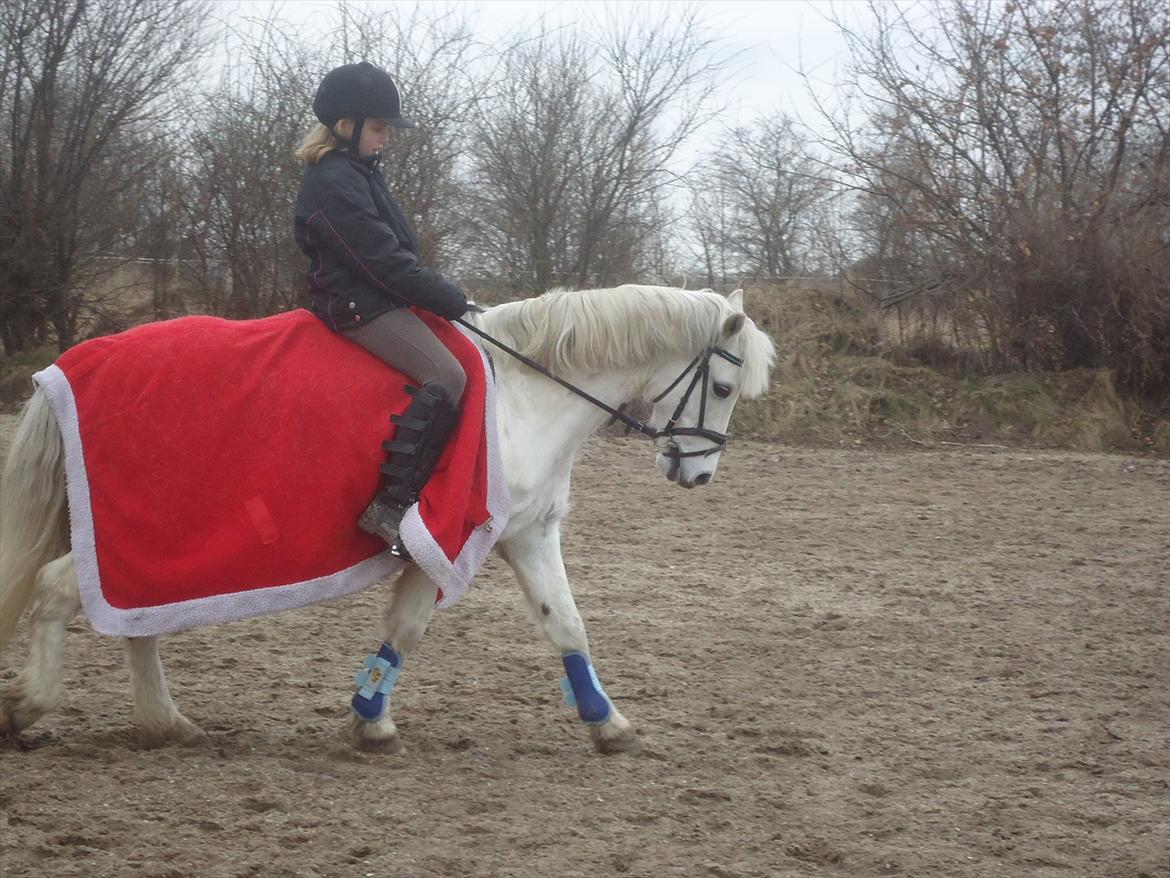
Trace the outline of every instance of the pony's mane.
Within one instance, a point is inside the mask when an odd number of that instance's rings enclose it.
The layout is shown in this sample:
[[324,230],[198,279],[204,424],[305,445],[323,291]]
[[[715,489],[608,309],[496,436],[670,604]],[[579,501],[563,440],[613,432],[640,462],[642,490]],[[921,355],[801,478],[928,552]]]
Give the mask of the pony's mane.
[[[647,363],[665,354],[696,352],[718,340],[722,325],[734,312],[724,297],[709,290],[685,290],[658,286],[626,285],[614,288],[574,291],[557,288],[537,297],[493,307],[480,318],[485,330],[560,375],[574,371],[597,372]],[[741,393],[748,398],[759,395],[766,387],[775,354],[772,341],[747,318],[742,332],[744,348]]]

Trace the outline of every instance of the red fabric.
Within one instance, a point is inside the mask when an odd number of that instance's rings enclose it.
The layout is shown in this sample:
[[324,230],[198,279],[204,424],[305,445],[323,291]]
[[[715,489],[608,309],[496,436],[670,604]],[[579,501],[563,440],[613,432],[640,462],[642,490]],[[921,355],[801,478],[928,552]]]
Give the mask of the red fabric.
[[[312,580],[344,570],[387,549],[383,541],[359,531],[356,520],[379,486],[380,443],[394,431],[388,415],[402,412],[411,400],[402,390],[405,379],[359,347],[332,332],[306,310],[239,322],[197,316],[152,324],[78,345],[57,360],[74,395],[87,475],[102,593],[114,608],[139,608]],[[461,420],[420,499],[421,518],[449,559],[455,559],[472,529],[487,520],[487,459],[484,426],[485,378],[479,349],[450,323],[425,312],[418,313],[460,360],[468,376]]]

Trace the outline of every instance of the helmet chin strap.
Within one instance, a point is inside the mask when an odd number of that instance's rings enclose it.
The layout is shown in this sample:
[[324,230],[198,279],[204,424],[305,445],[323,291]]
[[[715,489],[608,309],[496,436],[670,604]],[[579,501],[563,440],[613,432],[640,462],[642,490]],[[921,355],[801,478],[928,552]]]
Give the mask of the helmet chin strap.
[[[359,116],[354,119],[353,131],[351,135],[348,139],[348,145],[354,155],[360,157],[360,142],[365,120],[365,116]],[[346,143],[346,139],[337,132],[335,125],[330,129],[339,142]]]

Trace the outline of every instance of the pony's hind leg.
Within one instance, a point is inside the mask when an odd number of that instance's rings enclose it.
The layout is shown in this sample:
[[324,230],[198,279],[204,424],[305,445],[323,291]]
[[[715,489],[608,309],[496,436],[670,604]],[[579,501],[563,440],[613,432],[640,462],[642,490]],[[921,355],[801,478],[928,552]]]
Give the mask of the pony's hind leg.
[[29,622],[29,655],[27,663],[10,685],[0,693],[0,734],[11,734],[29,726],[60,704],[64,696],[63,677],[63,647],[67,626],[81,607],[72,552],[43,566],[37,574],[32,597],[33,602]]
[[126,656],[132,686],[134,706],[133,714],[137,740],[140,746],[151,748],[173,743],[190,746],[205,744],[208,740],[206,734],[179,712],[170,694],[158,649],[158,636],[126,638]]
[[[396,580],[390,603],[384,615],[383,628],[384,641],[397,653],[400,663],[422,638],[434,609],[437,586],[417,567],[412,565]],[[392,718],[387,694],[386,706],[381,716],[371,721],[363,719],[355,713],[351,714],[349,729],[350,742],[357,749],[388,753],[400,753],[402,746],[397,728]]]

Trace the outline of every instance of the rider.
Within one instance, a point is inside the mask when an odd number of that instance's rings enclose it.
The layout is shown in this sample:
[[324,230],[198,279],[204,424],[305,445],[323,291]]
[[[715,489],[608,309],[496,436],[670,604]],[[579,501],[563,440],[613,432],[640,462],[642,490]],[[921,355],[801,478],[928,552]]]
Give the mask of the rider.
[[395,551],[405,555],[398,538],[401,519],[425,483],[456,423],[467,377],[458,361],[422,320],[404,306],[414,305],[453,321],[470,307],[461,290],[434,270],[420,264],[418,240],[376,166],[390,128],[413,128],[415,123],[401,115],[399,91],[388,73],[366,62],[336,67],[322,79],[312,106],[318,122],[296,153],[306,166],[295,210],[295,240],[311,261],[307,274],[314,313],[329,326],[421,385],[407,388],[413,399],[403,415],[390,417],[397,426],[394,440],[382,443],[389,456],[380,469],[383,484],[357,523],[363,530],[383,538]]

